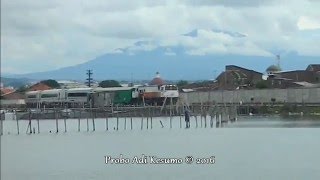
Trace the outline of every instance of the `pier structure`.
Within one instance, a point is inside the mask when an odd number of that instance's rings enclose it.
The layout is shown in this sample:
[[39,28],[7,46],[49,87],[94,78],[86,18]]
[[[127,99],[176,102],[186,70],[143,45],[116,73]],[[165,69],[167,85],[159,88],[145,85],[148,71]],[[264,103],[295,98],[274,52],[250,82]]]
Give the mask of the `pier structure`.
[[[63,132],[64,133],[68,132],[68,119],[78,119],[78,126],[77,130],[80,132],[82,126],[87,126],[86,131],[96,131],[96,121],[104,119],[105,123],[105,130],[107,131],[111,130],[109,122],[111,118],[116,119],[116,123],[114,130],[124,129],[125,130],[133,130],[133,123],[137,123],[137,119],[140,119],[140,129],[152,129],[155,125],[156,122],[163,128],[173,128],[173,124],[177,124],[177,122],[173,123],[173,121],[178,121],[179,128],[185,128],[185,118],[184,112],[186,108],[190,111],[190,121],[193,121],[191,128],[205,128],[222,127],[224,123],[235,121],[237,118],[237,111],[235,106],[219,106],[215,104],[190,104],[179,99],[175,104],[169,99],[170,103],[159,106],[110,106],[102,108],[62,108],[28,109],[27,112],[20,112],[16,114],[15,118],[17,129],[17,134],[20,134],[21,128],[18,122],[25,121],[29,121],[25,132],[28,134],[37,134],[41,132],[41,120],[50,120],[55,121],[55,133]],[[170,122],[168,126],[164,125],[162,118],[169,118]],[[1,136],[3,133],[3,120],[1,120]],[[156,117],[159,122],[154,121]],[[84,120],[87,123],[83,123]],[[61,120],[63,121],[61,125]]]

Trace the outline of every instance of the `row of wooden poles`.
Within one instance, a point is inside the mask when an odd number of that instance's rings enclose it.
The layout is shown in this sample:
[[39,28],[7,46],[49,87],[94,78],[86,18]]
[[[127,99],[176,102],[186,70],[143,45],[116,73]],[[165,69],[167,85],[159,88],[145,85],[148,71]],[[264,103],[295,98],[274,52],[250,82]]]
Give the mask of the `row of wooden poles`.
[[[221,127],[224,122],[228,122],[230,120],[230,116],[226,118],[227,115],[226,108],[224,108],[225,111],[220,110],[220,112],[214,112],[208,113],[209,109],[212,105],[206,106],[202,105],[199,106],[201,122],[200,120],[200,127],[203,127],[203,118],[204,120],[204,127],[207,128],[207,114],[209,114],[210,120],[210,127],[213,127],[213,117],[217,118],[216,119],[216,127]],[[155,115],[154,110],[155,108],[151,111],[150,107],[143,107],[148,109],[147,116],[144,118],[145,114],[140,112],[141,122],[141,130],[143,129],[144,119],[147,122],[146,129],[153,129],[153,116]],[[92,119],[92,127],[93,127],[92,131],[96,131],[95,124],[95,118],[93,114],[93,109],[91,108],[85,112],[90,113],[90,117],[87,116],[86,119],[87,131],[89,131],[89,119]],[[124,129],[127,130],[127,119],[130,119],[130,129],[133,129],[133,122],[132,124],[133,119],[132,115],[137,116],[137,110],[134,106],[134,114],[130,113],[130,117],[124,116]],[[29,116],[28,118],[29,122],[27,128],[26,133],[33,134],[31,133],[36,133],[36,129],[33,127],[32,129],[32,115],[29,110]],[[54,109],[54,115],[56,123],[56,133],[60,132],[59,131],[59,126],[57,112],[60,112],[56,109]],[[102,112],[104,112],[105,122],[105,131],[109,131],[108,114],[106,110]],[[172,102],[168,114],[170,119],[170,128],[172,128],[172,119],[174,115],[173,111]],[[113,117],[116,115],[116,125],[115,130],[119,130],[119,111],[116,113],[112,113]],[[40,129],[39,110],[36,114],[37,129],[37,133],[40,133]],[[182,118],[183,110],[181,107],[180,110],[177,110],[180,120],[180,128],[182,128]],[[80,133],[81,119],[81,109],[79,109],[78,126],[78,130]],[[63,117],[64,123],[64,132],[67,132],[67,117],[65,116]],[[196,128],[199,128],[198,121],[198,115],[194,116],[195,124]],[[20,134],[19,120],[16,118],[17,133]],[[1,119],[1,130],[0,134],[3,135],[3,123]],[[159,120],[162,128],[165,128],[161,120]],[[192,110],[195,110],[193,105]],[[117,106],[116,110],[119,110]],[[167,109],[163,109],[167,112]],[[163,110],[162,106],[161,111]]]
[[[216,115],[210,116],[212,115],[206,116],[200,116],[200,122],[199,124],[198,122],[198,118],[199,116],[192,116],[195,121],[195,128],[202,127],[206,128],[208,127],[207,118],[208,116],[210,118],[209,125],[212,129],[214,125],[214,116],[216,119],[216,127],[222,127],[223,123],[227,121],[222,117],[223,115],[219,113],[214,114]],[[38,117],[36,120],[37,126],[37,130],[34,126],[32,129],[32,123],[33,119],[29,118],[29,122],[26,131],[27,134],[31,134],[40,133],[40,121]],[[153,117],[151,116],[146,116],[148,117],[141,116],[140,127],[141,130],[145,129],[144,128],[144,121],[146,121],[146,129],[152,129],[153,127]],[[95,118],[92,116],[91,118],[87,117],[86,120],[86,127],[87,127],[86,131],[90,132],[89,123],[89,119],[91,119],[92,127],[92,131],[96,131],[95,124]],[[127,120],[129,121],[130,119],[130,126],[129,126],[132,131],[133,127],[133,117],[123,117],[124,119],[124,130],[127,130]],[[109,125],[109,119],[107,115],[105,118],[105,131],[106,131],[110,130]],[[120,120],[119,116],[116,116],[116,125],[113,130],[119,130]],[[67,132],[67,120],[66,116],[63,120],[64,128],[64,132]],[[56,129],[56,133],[59,133],[59,122],[58,118],[55,119]],[[20,134],[19,120],[17,118],[16,120],[17,134]],[[184,121],[184,116],[180,115],[179,117],[180,123],[180,128],[182,128],[182,121]],[[82,119],[78,118],[78,130],[80,133],[81,129],[81,120]],[[173,118],[174,117],[170,116],[170,128],[174,127],[173,126]],[[3,133],[3,120],[1,120],[1,136]],[[163,122],[160,119],[159,122],[161,126],[161,128],[164,128]]]

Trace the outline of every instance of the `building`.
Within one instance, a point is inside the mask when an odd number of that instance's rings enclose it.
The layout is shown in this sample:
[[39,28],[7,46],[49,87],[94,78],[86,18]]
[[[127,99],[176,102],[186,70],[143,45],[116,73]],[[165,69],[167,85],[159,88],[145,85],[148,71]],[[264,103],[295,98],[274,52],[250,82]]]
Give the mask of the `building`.
[[156,86],[160,86],[166,84],[164,80],[160,77],[160,73],[158,71],[156,74],[156,77],[151,80],[149,84],[150,85],[154,86],[155,85]]
[[1,107],[15,107],[24,106],[26,104],[25,101],[25,96],[23,94],[16,92],[12,92],[2,95],[1,96]]
[[89,86],[86,85],[75,81],[61,80],[59,81],[57,81],[61,88],[64,89],[79,88],[85,88]]
[[15,91],[13,88],[1,88],[1,96],[8,94],[9,94]]
[[39,82],[40,83],[37,83],[33,85],[28,88],[28,91],[37,91],[48,90],[53,89],[51,87],[43,83]]
[[308,71],[319,72],[320,72],[320,64],[310,64],[307,68],[306,70]]
[[133,87],[112,87],[108,88],[95,88],[92,95],[94,103],[94,107],[101,107],[113,105],[126,105],[134,103],[135,101],[138,97],[138,93],[137,88]]
[[[268,87],[271,88],[283,88],[304,87],[317,87],[320,82],[320,65],[312,64],[307,67],[306,70],[300,70],[281,72],[279,71],[275,73],[268,73]],[[270,67],[266,70],[268,71]]]
[[219,87],[219,89],[229,90],[236,89],[249,89],[254,88],[256,84],[262,80],[262,73],[251,70],[237,66],[233,65],[228,65],[227,67],[226,65],[226,70],[220,74],[217,78],[217,82]]
[[268,75],[268,76],[272,76],[277,74],[281,72],[283,70],[279,67],[281,66],[276,65],[273,65],[269,66],[266,70],[266,71]]
[[292,71],[282,72],[278,74],[278,77],[285,78],[295,82],[302,82],[317,83],[317,80],[314,72],[310,71],[302,70],[295,70],[297,71]]

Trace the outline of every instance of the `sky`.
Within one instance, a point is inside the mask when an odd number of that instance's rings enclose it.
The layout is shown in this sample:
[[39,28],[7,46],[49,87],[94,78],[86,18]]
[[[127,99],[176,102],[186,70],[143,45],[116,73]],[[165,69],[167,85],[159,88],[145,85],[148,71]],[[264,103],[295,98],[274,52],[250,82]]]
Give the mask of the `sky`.
[[[124,53],[120,50],[127,47],[133,55],[135,51],[150,51],[158,47],[169,46],[185,47],[187,56],[203,56],[215,54],[224,55],[268,56],[272,57],[278,54],[284,54],[292,52],[302,56],[320,57],[320,0],[188,0],[142,0],[138,1],[118,0],[70,0],[66,1],[56,0],[1,0],[1,73],[16,74],[44,71],[80,64],[106,53]],[[169,49],[165,55],[175,55],[175,52]],[[133,46],[138,42],[149,42],[138,46]]]

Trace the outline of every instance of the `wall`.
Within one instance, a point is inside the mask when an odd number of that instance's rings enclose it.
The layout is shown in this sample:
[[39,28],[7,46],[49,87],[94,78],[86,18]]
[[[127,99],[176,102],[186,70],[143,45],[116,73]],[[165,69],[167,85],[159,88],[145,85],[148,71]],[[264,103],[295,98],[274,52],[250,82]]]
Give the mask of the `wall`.
[[21,105],[25,105],[25,100],[23,99],[15,99],[11,100],[1,99],[0,102],[1,106],[8,106]]
[[245,90],[223,91],[197,92],[181,93],[180,96],[188,103],[203,103],[210,102],[225,103],[223,102],[230,103],[238,103],[241,101],[244,103],[272,103],[271,99],[274,98],[276,103],[320,103],[320,88],[302,88],[300,89],[275,89],[253,90]]

